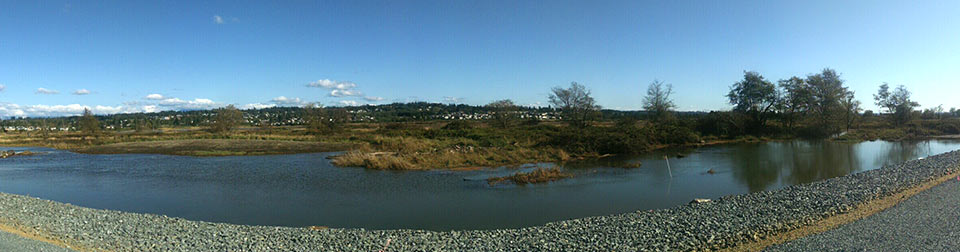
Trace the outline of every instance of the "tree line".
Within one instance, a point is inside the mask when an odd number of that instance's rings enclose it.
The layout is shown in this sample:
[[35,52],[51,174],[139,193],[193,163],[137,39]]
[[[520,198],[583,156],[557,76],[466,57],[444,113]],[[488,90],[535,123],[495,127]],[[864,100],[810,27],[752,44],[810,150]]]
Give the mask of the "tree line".
[[[756,71],[744,71],[743,79],[733,83],[725,96],[733,107],[731,112],[714,112],[702,117],[697,127],[704,133],[719,135],[755,135],[776,134],[786,132],[804,136],[823,137],[849,130],[864,116],[874,116],[874,111],[864,111],[861,102],[855,98],[855,93],[845,86],[845,82],[835,70],[827,68],[818,73],[809,74],[804,77],[794,76],[772,82]],[[586,127],[599,119],[599,108],[589,90],[581,84],[574,82],[568,88],[554,87],[548,98],[550,104],[562,111],[562,119],[574,127]],[[902,84],[891,92],[888,83],[882,83],[874,97],[875,104],[882,108],[882,112],[893,126],[902,126],[914,119],[921,117],[950,115],[959,116],[957,109],[951,109],[948,115],[941,106],[920,112],[915,109],[920,105],[911,99],[911,94]],[[670,97],[673,93],[672,85],[656,80],[651,83],[642,99],[642,104],[649,120],[655,123],[671,123],[676,106]],[[507,100],[490,103],[489,107],[503,110],[504,104],[512,104]],[[777,122],[771,128],[771,121]],[[506,125],[499,121],[497,125]]]
[[[482,106],[417,102],[347,107],[327,107],[317,106],[240,110],[232,105],[208,111],[193,111],[123,114],[103,116],[95,116],[86,109],[81,117],[35,119],[28,124],[42,128],[67,126],[92,135],[108,126],[114,130],[131,129],[139,131],[157,130],[161,126],[204,126],[214,133],[228,132],[242,125],[265,127],[288,125],[305,125],[311,132],[321,133],[339,129],[344,123],[362,121],[366,118],[376,122],[392,121],[397,122],[442,119],[442,115],[461,113],[483,114],[489,125],[499,128],[508,128],[520,124],[520,120],[527,114],[527,125],[536,124],[539,119],[530,115],[556,114],[559,119],[576,129],[587,128],[601,121],[613,121],[622,126],[634,124],[643,119],[655,126],[666,128],[686,128],[700,135],[722,135],[726,136],[749,135],[791,134],[802,136],[824,137],[851,129],[864,117],[879,116],[872,111],[864,111],[861,104],[835,70],[828,68],[816,73],[772,81],[755,71],[744,71],[743,78],[732,84],[725,97],[733,107],[731,111],[718,111],[693,115],[693,119],[678,120],[676,106],[671,97],[674,93],[672,85],[659,80],[651,82],[641,100],[643,111],[619,111],[602,109],[586,86],[573,81],[568,87],[553,87],[547,97],[550,107],[540,108],[520,106],[508,99],[498,100]],[[947,112],[940,106],[917,112],[919,104],[911,99],[911,93],[902,84],[892,90],[889,84],[883,82],[873,96],[874,102],[881,109],[880,113],[893,127],[900,127],[917,118],[939,118],[944,115],[960,117],[960,111],[954,108]]]

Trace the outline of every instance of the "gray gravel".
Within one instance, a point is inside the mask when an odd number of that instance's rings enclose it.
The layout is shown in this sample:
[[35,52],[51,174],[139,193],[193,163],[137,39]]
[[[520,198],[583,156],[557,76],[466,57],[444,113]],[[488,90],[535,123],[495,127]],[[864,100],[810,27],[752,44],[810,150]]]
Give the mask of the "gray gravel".
[[0,231],[0,251],[9,252],[68,252],[74,250],[67,249],[43,242],[29,239],[10,233]]
[[699,250],[729,247],[793,229],[851,209],[859,203],[893,194],[930,180],[958,171],[960,152],[951,152],[924,159],[812,183],[787,187],[779,190],[724,197],[708,203],[685,205],[663,210],[643,211],[554,222],[541,226],[516,229],[473,231],[448,231],[336,229],[314,230],[306,228],[251,226],[194,221],[157,215],[91,209],[24,196],[0,193],[0,216],[74,244],[89,248],[122,251],[374,251],[385,248],[389,251],[561,251],[578,250],[626,251],[645,250],[650,251]]
[[960,181],[950,180],[914,196],[888,209],[858,221],[844,225],[832,230],[768,248],[767,251],[956,251],[960,250]]

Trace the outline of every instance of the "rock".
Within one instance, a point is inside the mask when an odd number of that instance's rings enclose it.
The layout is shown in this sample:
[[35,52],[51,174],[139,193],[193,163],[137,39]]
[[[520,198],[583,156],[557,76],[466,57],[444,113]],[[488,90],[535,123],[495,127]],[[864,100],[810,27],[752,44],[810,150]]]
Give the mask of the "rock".
[[689,203],[691,204],[707,203],[711,202],[711,199],[706,199],[696,198]]

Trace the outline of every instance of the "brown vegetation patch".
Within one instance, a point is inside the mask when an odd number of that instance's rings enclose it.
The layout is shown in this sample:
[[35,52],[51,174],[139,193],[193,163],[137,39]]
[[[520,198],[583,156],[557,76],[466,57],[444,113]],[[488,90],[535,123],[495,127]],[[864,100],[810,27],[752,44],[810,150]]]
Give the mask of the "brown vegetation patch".
[[509,176],[488,178],[487,181],[489,185],[495,185],[507,181],[511,181],[515,184],[519,185],[543,183],[559,180],[561,179],[573,177],[573,174],[557,169],[551,169],[537,168],[536,170],[524,173],[524,172],[517,173]]
[[382,170],[410,170],[415,169],[415,166],[409,162],[393,153],[379,152],[370,153],[356,152],[349,152],[344,154],[334,157],[332,163],[339,166],[352,166],[363,167]]
[[375,152],[353,151],[333,157],[333,164],[343,167],[361,167],[382,170],[425,170],[436,169],[473,170],[488,167],[549,161],[564,161],[571,157],[562,150],[550,148],[537,149],[533,148],[518,148],[511,150],[507,150],[491,148],[472,148],[468,150],[441,150],[429,152]]

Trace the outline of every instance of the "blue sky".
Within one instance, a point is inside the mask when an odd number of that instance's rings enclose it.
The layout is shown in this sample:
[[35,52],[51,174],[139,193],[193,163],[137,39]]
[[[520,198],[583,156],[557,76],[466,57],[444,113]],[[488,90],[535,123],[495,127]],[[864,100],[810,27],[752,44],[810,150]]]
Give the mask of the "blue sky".
[[330,105],[422,101],[482,104],[498,99],[511,99],[524,105],[545,104],[549,89],[576,81],[589,87],[602,107],[620,109],[639,109],[645,87],[656,78],[674,85],[679,110],[721,110],[730,108],[724,96],[745,70],[758,71],[772,81],[817,72],[826,67],[835,68],[868,109],[875,109],[871,96],[882,82],[906,85],[923,107],[960,107],[960,1],[481,1],[179,1],[0,1],[0,117],[76,114],[85,106],[100,114],[109,113],[204,108],[235,104],[246,108],[313,102]]

